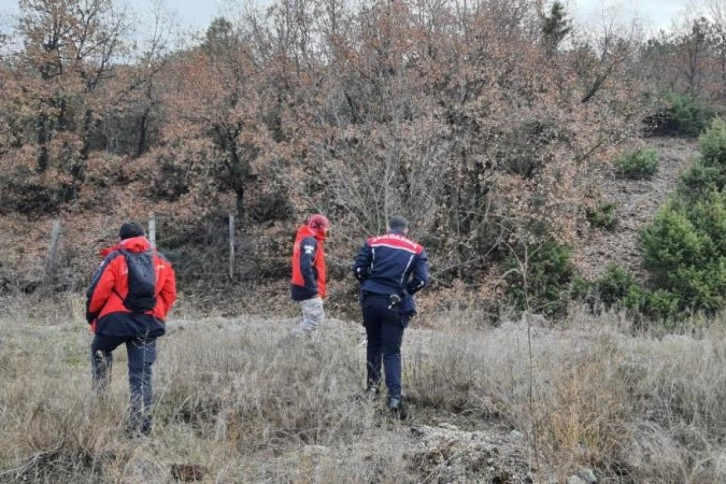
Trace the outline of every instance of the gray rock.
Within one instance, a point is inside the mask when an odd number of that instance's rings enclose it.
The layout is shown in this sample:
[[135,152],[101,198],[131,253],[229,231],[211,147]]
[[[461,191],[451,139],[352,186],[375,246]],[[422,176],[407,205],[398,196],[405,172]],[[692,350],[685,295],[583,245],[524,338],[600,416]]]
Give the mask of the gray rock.
[[311,456],[328,455],[329,451],[328,447],[323,446],[319,445],[305,445],[302,450],[303,455]]
[[587,484],[586,482],[576,475],[572,475],[567,479],[566,484]]
[[579,469],[577,472],[577,476],[588,484],[594,484],[598,481],[594,473],[591,469]]
[[512,430],[509,435],[509,437],[515,440],[521,440],[525,437],[523,433],[516,430]]

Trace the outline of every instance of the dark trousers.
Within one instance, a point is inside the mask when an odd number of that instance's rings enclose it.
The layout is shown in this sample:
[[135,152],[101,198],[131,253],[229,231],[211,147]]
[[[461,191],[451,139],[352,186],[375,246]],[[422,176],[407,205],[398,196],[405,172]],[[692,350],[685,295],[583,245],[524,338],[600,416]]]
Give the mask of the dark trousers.
[[100,393],[104,392],[108,385],[110,380],[113,357],[112,351],[124,342],[127,350],[130,393],[130,430],[148,434],[151,428],[152,380],[152,366],[156,358],[156,337],[119,337],[96,335],[91,346],[91,358],[94,389]]
[[384,368],[389,401],[393,398],[401,398],[402,391],[401,384],[401,355],[400,350],[404,329],[400,308],[396,306],[390,306],[389,296],[382,296],[369,293],[363,296],[362,305],[363,317],[367,338],[367,374],[368,386],[377,388],[380,384],[381,374],[381,364]]

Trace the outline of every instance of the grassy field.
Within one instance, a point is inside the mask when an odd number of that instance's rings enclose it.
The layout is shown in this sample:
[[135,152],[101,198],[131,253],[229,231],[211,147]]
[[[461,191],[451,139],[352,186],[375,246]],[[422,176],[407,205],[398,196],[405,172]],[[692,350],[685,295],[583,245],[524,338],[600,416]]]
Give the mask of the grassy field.
[[413,416],[402,423],[389,419],[379,403],[362,397],[365,347],[362,328],[354,322],[329,318],[317,343],[293,342],[285,338],[295,319],[232,318],[197,318],[178,310],[160,344],[155,371],[155,428],[150,439],[128,439],[123,433],[128,390],[124,348],[117,349],[110,395],[99,400],[90,390],[89,354],[91,336],[82,317],[82,300],[77,297],[62,297],[52,304],[20,299],[1,300],[0,332],[0,482],[170,482],[195,480],[214,482],[561,482],[582,467],[593,468],[600,482],[726,482],[726,333],[722,319],[711,321],[707,330],[694,325],[687,335],[630,335],[628,322],[617,315],[575,317],[553,329],[541,323],[512,322],[495,328],[481,325],[475,313],[455,312],[426,317],[404,335],[405,391]]

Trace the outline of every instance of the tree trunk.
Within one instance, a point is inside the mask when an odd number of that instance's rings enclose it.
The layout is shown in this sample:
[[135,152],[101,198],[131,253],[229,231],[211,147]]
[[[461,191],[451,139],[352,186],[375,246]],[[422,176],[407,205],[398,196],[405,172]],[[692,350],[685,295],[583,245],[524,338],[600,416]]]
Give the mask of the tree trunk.
[[148,120],[150,110],[147,107],[144,112],[139,123],[139,137],[136,152],[136,156],[137,158],[141,156],[145,153],[146,149],[147,140]]
[[244,191],[245,193],[244,187],[240,187],[235,189],[236,199],[236,214],[237,220],[241,221],[244,220],[245,207],[244,202]]
[[93,120],[93,114],[91,110],[87,109],[84,114],[83,137],[83,145],[80,154],[82,159],[87,159],[90,152],[90,140],[92,128]]
[[46,114],[41,114],[37,123],[37,131],[38,135],[37,140],[40,148],[38,156],[38,172],[43,173],[49,168],[49,158],[47,146],[47,142],[49,141],[48,124],[48,120]]

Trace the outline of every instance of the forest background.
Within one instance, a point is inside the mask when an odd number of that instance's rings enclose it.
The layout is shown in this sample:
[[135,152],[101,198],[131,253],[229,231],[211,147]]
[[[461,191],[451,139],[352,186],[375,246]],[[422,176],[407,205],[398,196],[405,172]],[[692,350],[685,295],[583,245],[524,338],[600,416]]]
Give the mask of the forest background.
[[[434,284],[423,306],[475,305],[499,319],[503,307],[561,316],[571,300],[602,299],[602,263],[594,273],[578,250],[598,228],[596,219],[610,209],[597,175],[635,162],[635,176],[647,177],[657,170],[657,153],[644,153],[643,137],[659,135],[698,136],[720,107],[726,93],[726,17],[723,2],[712,1],[669,30],[647,37],[638,22],[604,18],[592,28],[578,28],[561,3],[425,0],[410,2],[279,1],[264,9],[242,3],[235,18],[216,18],[200,38],[183,37],[160,6],[143,18],[108,0],[63,1],[22,1],[0,49],[0,222],[5,239],[0,246],[0,288],[7,293],[34,293],[41,285],[54,292],[83,290],[97,262],[96,251],[113,242],[120,222],[156,214],[158,246],[177,267],[183,298],[201,298],[209,309],[262,303],[259,307],[278,308],[286,292],[292,234],[307,214],[317,211],[327,214],[335,226],[328,244],[331,285],[330,307],[348,311],[355,300],[355,287],[348,273],[351,258],[365,237],[384,230],[386,217],[398,212],[412,220],[413,235],[429,250]],[[631,275],[645,284],[629,308],[658,317],[721,307],[722,300],[676,295],[677,284],[660,276],[655,261],[608,269],[629,288]],[[52,221],[59,219],[62,227],[60,243],[49,262]],[[235,215],[234,247],[238,255],[230,271],[228,215]]]

